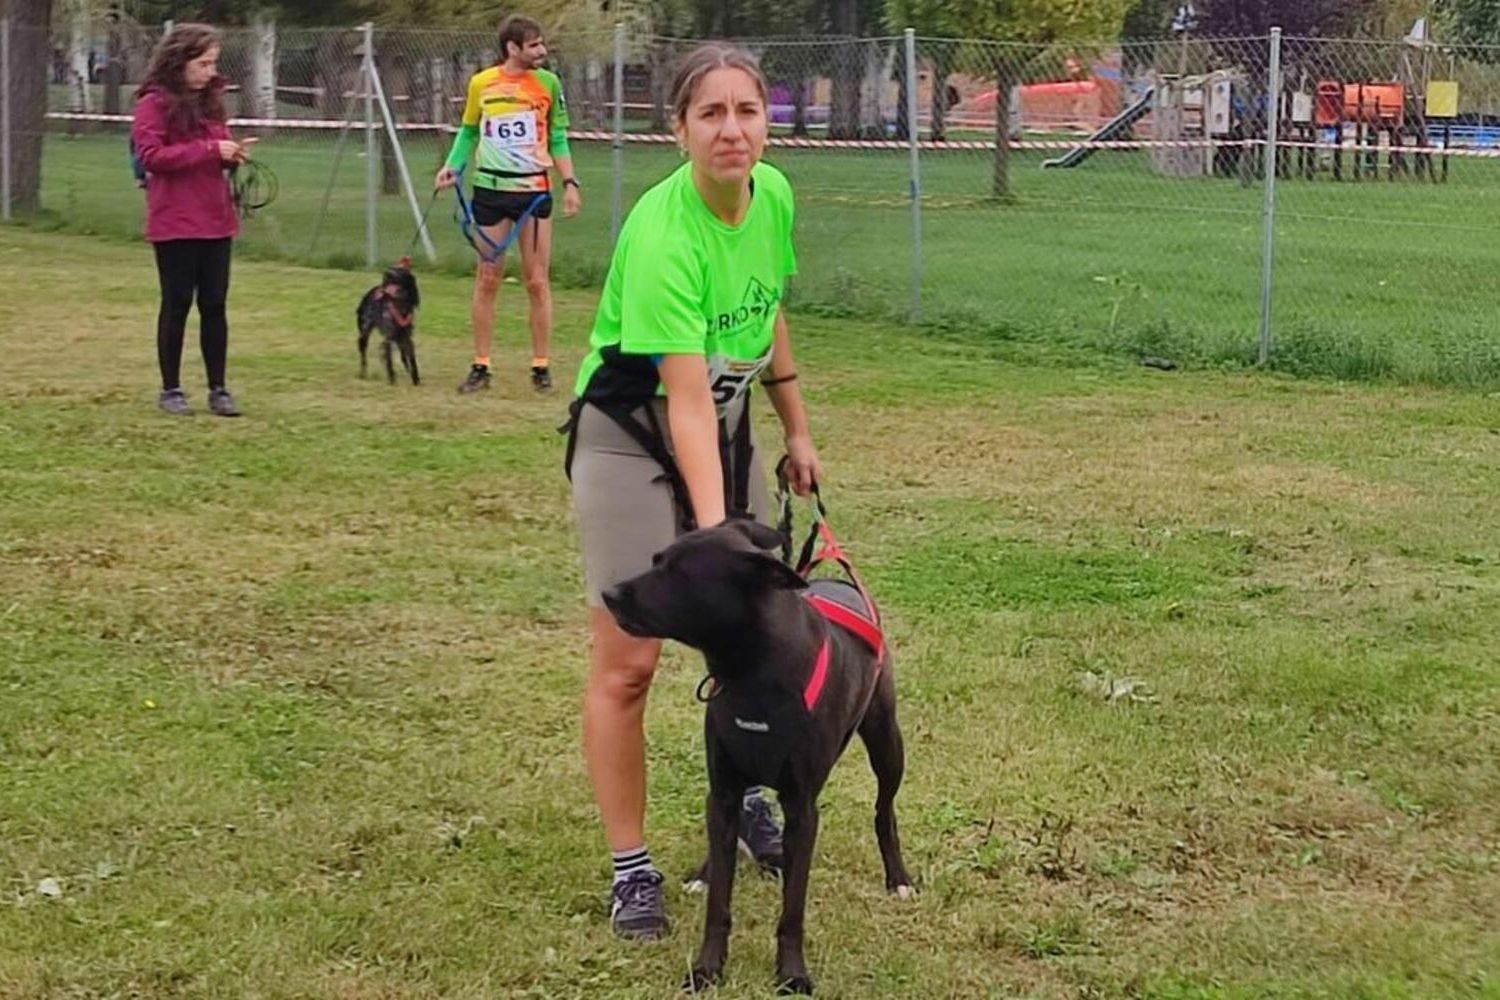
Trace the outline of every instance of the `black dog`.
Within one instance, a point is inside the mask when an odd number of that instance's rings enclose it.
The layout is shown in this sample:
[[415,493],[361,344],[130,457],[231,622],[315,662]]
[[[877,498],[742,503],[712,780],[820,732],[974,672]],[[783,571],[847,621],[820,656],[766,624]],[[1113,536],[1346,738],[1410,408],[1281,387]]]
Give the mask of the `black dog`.
[[[804,959],[804,913],[810,865],[818,824],[817,796],[855,731],[865,743],[878,783],[875,824],[888,890],[905,898],[913,892],[900,850],[893,805],[904,771],[903,740],[897,723],[894,684],[888,655],[829,619],[802,593],[810,584],[771,553],[782,543],[781,533],[754,522],[738,520],[684,535],[657,556],[652,570],[603,593],[604,602],[622,628],[632,635],[674,639],[702,651],[716,690],[707,701],[705,728],[709,780],[707,881],[709,886],[703,942],[685,987],[696,991],[718,981],[726,959],[741,796],[748,786],[763,785],[776,788],[785,814],[783,908],[777,931],[777,984],[781,993],[811,993],[812,985]],[[853,586],[820,579],[810,592],[853,608],[863,599]]]
[[394,385],[396,378],[392,356],[393,348],[399,350],[402,363],[414,386],[420,384],[413,339],[415,312],[421,302],[417,282],[410,269],[410,257],[402,257],[396,264],[385,271],[380,284],[370,289],[361,300],[356,310],[361,379],[367,374],[367,346],[372,330],[378,329],[382,334],[381,350],[388,381]]

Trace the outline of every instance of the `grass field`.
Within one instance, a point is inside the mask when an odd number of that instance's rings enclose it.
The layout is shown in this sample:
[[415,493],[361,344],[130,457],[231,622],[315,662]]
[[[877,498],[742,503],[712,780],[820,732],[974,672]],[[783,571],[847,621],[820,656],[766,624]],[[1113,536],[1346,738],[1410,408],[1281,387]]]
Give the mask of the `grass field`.
[[[1094,998],[1500,997],[1500,682],[1493,641],[1500,604],[1500,453],[1491,398],[1441,389],[1323,383],[1231,372],[1152,373],[1129,362],[1005,341],[937,339],[885,325],[800,316],[793,325],[836,520],[889,617],[910,765],[898,808],[921,898],[903,905],[884,897],[870,821],[873,781],[855,748],[828,786],[810,901],[810,959],[822,997]],[[154,279],[144,247],[5,228],[0,253],[12,291],[0,303],[6,365],[0,384],[0,997],[671,997],[695,947],[702,902],[671,892],[672,937],[651,947],[625,947],[608,936],[602,890],[608,869],[578,751],[577,714],[585,647],[578,568],[560,465],[562,400],[529,394],[516,321],[504,321],[496,390],[476,400],[451,391],[467,362],[462,279],[428,275],[418,345],[429,383],[418,389],[357,381],[350,317],[366,273],[241,261],[231,297],[231,378],[247,417],[174,421],[154,412]],[[651,846],[669,873],[685,873],[702,848],[699,664],[673,650],[650,705]],[[738,891],[726,998],[768,996],[778,894],[752,877]],[[587,292],[560,295],[558,366],[575,369],[592,307]]]
[[[1076,169],[1043,171],[1039,164],[1054,151],[1023,152],[1014,156],[1012,203],[988,201],[991,165],[986,153],[954,151],[923,157],[922,307],[924,323],[958,340],[1027,342],[1135,357],[1161,354],[1192,366],[1242,368],[1255,359],[1259,320],[1263,193],[1230,180],[1167,180],[1151,172],[1143,153],[1098,154]],[[1494,276],[1500,269],[1500,168],[1492,161],[1454,160],[1449,184],[1285,182],[1280,187],[1274,327],[1276,368],[1299,374],[1488,388],[1500,386],[1500,329],[1494,321]],[[912,300],[912,230],[906,153],[775,150],[771,158],[788,172],[798,190],[801,273],[794,298],[803,311],[869,319],[905,318]],[[241,250],[256,257],[347,267],[363,267],[365,248],[363,139],[354,132],[341,163],[321,227],[317,224],[334,163],[332,139],[285,132],[263,140],[260,155],[282,178],[279,201],[247,226]],[[133,238],[139,227],[140,196],[132,189],[121,136],[54,134],[48,138],[44,197],[49,225],[116,238]],[[584,216],[558,226],[557,274],[577,288],[599,285],[610,250],[611,151],[602,144],[579,142],[574,147],[587,198]],[[673,147],[629,145],[622,182],[625,205],[678,162]],[[379,210],[382,257],[393,257],[407,247],[416,228],[405,197],[385,196]],[[444,199],[434,214],[443,267],[456,272],[472,266]],[[440,152],[434,140],[411,138],[407,157],[420,186],[431,176]]]

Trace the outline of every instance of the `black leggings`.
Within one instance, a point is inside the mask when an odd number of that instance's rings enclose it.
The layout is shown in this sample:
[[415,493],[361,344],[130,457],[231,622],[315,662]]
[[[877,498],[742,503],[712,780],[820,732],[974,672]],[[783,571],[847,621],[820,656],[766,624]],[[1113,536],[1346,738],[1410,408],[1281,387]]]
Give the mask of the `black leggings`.
[[226,304],[230,273],[231,238],[213,240],[187,239],[154,243],[161,290],[161,302],[157,331],[158,357],[164,391],[180,388],[180,369],[187,319],[196,295],[200,319],[200,343],[210,389],[225,386],[225,376],[228,334]]

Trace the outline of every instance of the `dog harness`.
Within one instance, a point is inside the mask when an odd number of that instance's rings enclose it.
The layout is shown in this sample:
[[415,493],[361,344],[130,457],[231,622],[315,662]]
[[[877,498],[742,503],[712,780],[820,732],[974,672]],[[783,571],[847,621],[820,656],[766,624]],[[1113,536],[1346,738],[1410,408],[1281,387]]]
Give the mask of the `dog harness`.
[[[697,526],[687,486],[678,466],[666,443],[665,435],[651,403],[630,400],[596,399],[580,396],[570,404],[568,420],[557,430],[567,436],[564,463],[565,474],[571,479],[571,469],[576,452],[578,430],[583,407],[588,404],[594,406],[634,440],[663,470],[657,481],[664,481],[671,490],[679,531],[685,533],[694,530]],[[727,518],[749,518],[749,490],[750,460],[753,449],[751,434],[750,403],[747,397],[734,430],[730,431],[722,419],[717,422]],[[635,415],[639,412],[644,418],[644,423]]]
[[[811,579],[803,597],[824,621],[823,636],[807,680],[799,693],[776,684],[775,679],[762,676],[721,682],[709,674],[699,686],[699,697],[706,702],[710,720],[738,772],[752,782],[775,787],[792,748],[802,741],[824,690],[831,665],[834,626],[857,638],[871,652],[877,677],[885,661],[885,644],[879,610],[826,522],[826,511],[814,486],[814,524],[795,570],[806,579],[823,562],[837,563],[845,578],[827,577]],[[790,506],[783,459],[777,470],[784,533],[790,530]],[[854,734],[844,733],[844,744]],[[856,716],[862,718],[865,705]]]
[[388,294],[384,285],[377,289],[374,298],[375,303],[382,304],[388,317],[395,326],[402,329],[408,329],[412,326],[414,319],[414,311],[403,315],[400,311],[396,297]]

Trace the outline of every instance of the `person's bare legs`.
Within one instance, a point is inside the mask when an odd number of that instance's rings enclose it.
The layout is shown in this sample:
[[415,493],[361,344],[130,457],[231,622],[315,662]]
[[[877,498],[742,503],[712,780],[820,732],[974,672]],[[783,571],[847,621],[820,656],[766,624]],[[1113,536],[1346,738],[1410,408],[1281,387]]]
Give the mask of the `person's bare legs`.
[[652,864],[645,844],[646,772],[643,723],[647,697],[661,649],[660,640],[635,638],[622,631],[605,608],[590,608],[592,640],[589,674],[583,704],[583,734],[586,763],[613,860],[615,874],[612,889],[611,922],[615,932],[623,937],[649,939],[663,936],[668,926],[661,894],[662,877]]
[[[471,320],[474,348],[474,366],[460,388],[460,392],[470,392],[489,387],[489,360],[493,344],[496,309],[499,288],[503,278],[505,261],[503,254],[492,262],[481,259],[476,268],[475,283],[471,301]],[[497,245],[503,243],[512,225],[511,220],[503,220],[497,225],[479,228],[490,241]],[[480,372],[479,365],[485,366]]]
[[606,608],[592,607],[590,611],[591,636],[590,667],[583,704],[583,735],[586,763],[610,849],[616,852],[643,844],[646,797],[646,774],[643,723],[648,694],[661,650],[660,640],[633,637],[621,630]]
[[529,301],[529,318],[532,346],[533,385],[541,392],[551,388],[549,365],[550,338],[552,326],[553,306],[550,284],[550,262],[552,247],[552,219],[528,218],[518,238],[521,251],[523,278]]

